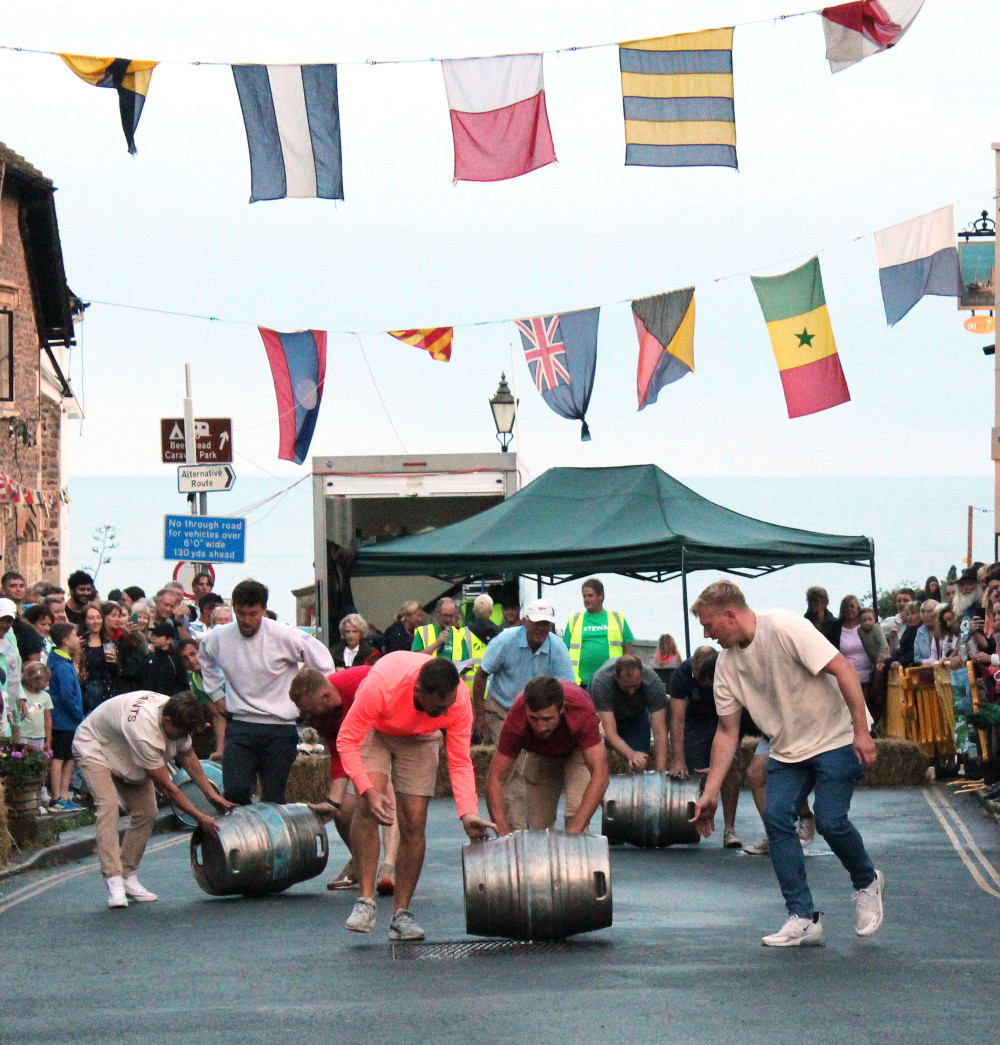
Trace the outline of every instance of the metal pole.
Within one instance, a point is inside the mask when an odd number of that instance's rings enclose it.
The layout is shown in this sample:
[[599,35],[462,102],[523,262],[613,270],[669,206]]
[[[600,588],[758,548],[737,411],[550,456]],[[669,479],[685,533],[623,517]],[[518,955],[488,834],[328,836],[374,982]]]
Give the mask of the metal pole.
[[[183,400],[184,433],[185,445],[185,463],[189,465],[197,464],[196,442],[194,424],[191,375],[191,366],[185,363],[185,396]],[[198,514],[197,510],[196,497],[191,497],[190,502],[192,516]]]
[[968,506],[967,542],[967,566],[971,567],[973,560],[973,518],[974,506]]
[[691,658],[691,648],[690,627],[688,605],[688,595],[686,573],[686,549],[682,545],[681,552],[681,565],[682,597],[684,618],[685,652],[686,658]]
[[877,591],[875,567],[874,546],[872,541],[869,541],[870,549],[870,569],[872,596],[872,605],[877,621],[879,616],[878,611],[878,598]]
[[[997,561],[997,531],[1000,526],[1000,446],[998,440],[1000,425],[1000,360],[994,354],[995,381],[994,425],[991,442],[991,456],[994,462],[995,481],[994,498],[994,561]],[[992,144],[995,154],[996,190],[995,205],[995,233],[1000,226],[1000,142],[996,142]],[[995,234],[994,252],[994,273],[1000,252]],[[997,316],[997,293],[994,279],[994,316]],[[972,561],[970,549],[970,567]]]

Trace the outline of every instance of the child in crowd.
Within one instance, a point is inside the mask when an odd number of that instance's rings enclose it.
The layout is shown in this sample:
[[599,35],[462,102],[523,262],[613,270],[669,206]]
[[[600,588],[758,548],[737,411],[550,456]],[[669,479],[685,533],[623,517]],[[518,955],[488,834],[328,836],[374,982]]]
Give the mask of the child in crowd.
[[[20,722],[20,729],[22,742],[43,751],[51,751],[52,737],[52,701],[47,689],[51,673],[43,663],[32,662],[24,666],[21,678],[21,694],[26,706],[26,715]],[[41,802],[43,807],[48,807],[50,800],[48,789],[43,786],[41,792]]]
[[74,662],[80,648],[80,639],[74,624],[66,622],[53,624],[50,634],[54,647],[47,660],[50,673],[49,689],[52,705],[51,717],[52,731],[51,742],[53,754],[51,766],[51,791],[54,798],[50,808],[59,811],[72,811],[81,809],[71,799],[70,784],[73,768],[72,744],[75,731],[83,718],[82,692]]
[[31,662],[24,667],[21,679],[22,696],[27,704],[27,715],[20,721],[21,741],[43,750],[50,750],[52,742],[52,701],[47,689],[52,674],[47,666],[38,662]]
[[153,626],[150,641],[153,649],[140,672],[138,680],[139,689],[148,690],[170,696],[188,689],[189,685],[187,673],[181,664],[173,642],[173,629],[169,622]]

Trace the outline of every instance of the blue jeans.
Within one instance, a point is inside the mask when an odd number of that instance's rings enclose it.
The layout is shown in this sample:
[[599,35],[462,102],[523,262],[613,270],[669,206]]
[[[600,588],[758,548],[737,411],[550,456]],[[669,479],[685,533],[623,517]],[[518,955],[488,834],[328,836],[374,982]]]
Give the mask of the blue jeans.
[[249,805],[258,774],[261,781],[263,802],[284,803],[286,783],[297,753],[298,732],[294,725],[268,725],[234,721],[227,723],[223,756],[223,774],[224,796],[229,800],[241,805]]
[[767,763],[766,801],[764,822],[770,846],[770,854],[789,915],[811,918],[815,910],[811,893],[807,883],[804,857],[796,830],[797,813],[810,791],[814,791],[814,811],[816,828],[849,873],[855,890],[865,888],[875,880],[875,871],[860,835],[847,817],[856,782],[864,773],[851,744],[816,755],[800,763],[783,763],[771,757]]

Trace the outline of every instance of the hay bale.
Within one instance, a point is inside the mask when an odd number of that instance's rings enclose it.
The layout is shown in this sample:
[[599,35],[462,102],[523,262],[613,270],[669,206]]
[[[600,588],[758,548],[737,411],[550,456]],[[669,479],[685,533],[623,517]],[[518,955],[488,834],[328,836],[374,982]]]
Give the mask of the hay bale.
[[[485,784],[488,771],[495,749],[494,745],[472,745],[471,754],[475,776],[477,793],[481,796],[485,793]],[[453,796],[445,748],[442,744],[439,761],[435,789],[435,797],[449,797]]]
[[328,797],[330,784],[330,755],[299,755],[293,764],[288,780],[286,791],[286,802],[291,803],[303,802],[312,803],[320,802]]
[[926,781],[926,771],[931,762],[920,745],[900,738],[888,737],[876,739],[877,758],[875,763],[860,780],[858,786],[872,788],[887,788],[923,785]]
[[3,785],[0,781],[0,868],[7,866],[12,845],[12,841],[8,825],[6,804]]

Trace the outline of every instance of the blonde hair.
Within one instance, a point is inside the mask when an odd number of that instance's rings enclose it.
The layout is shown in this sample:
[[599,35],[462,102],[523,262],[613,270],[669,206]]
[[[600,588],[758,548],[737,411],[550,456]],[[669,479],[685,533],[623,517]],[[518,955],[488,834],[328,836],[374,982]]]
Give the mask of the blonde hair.
[[679,651],[675,641],[670,634],[663,634],[659,637],[657,653],[660,657],[679,656]]
[[748,608],[745,598],[739,587],[729,580],[721,580],[711,584],[705,588],[690,608],[691,614],[698,614],[703,608],[744,610]]
[[473,613],[475,617],[482,619],[488,618],[492,612],[494,603],[491,597],[486,594],[481,594],[473,601]]
[[358,613],[353,613],[345,616],[339,623],[339,632],[342,640],[346,641],[345,632],[347,627],[355,627],[359,633],[359,641],[365,639],[369,632],[369,627],[366,621]]

